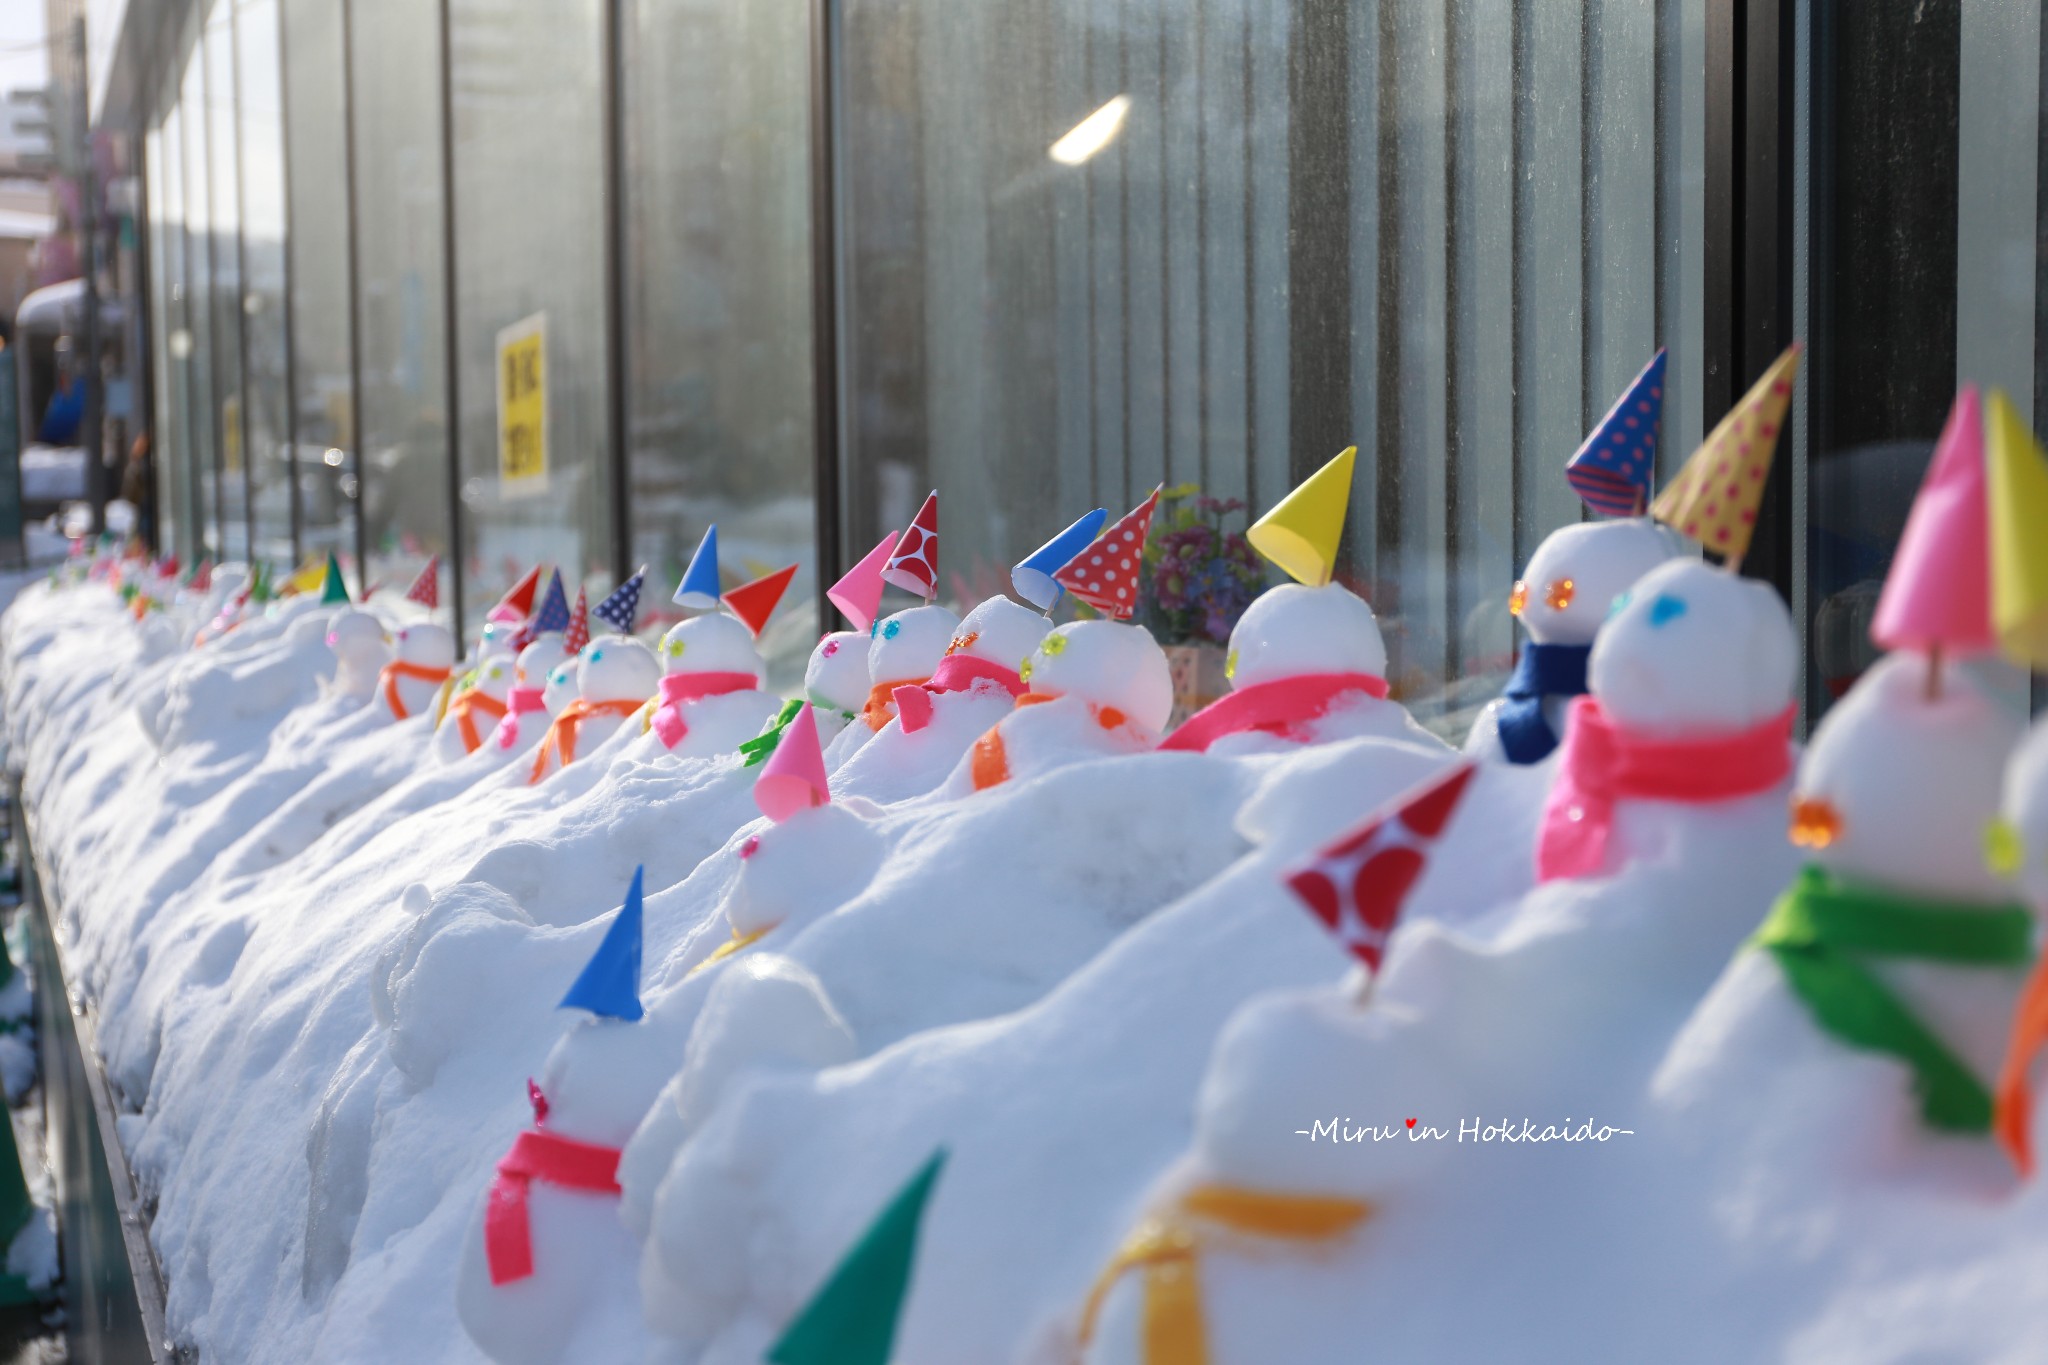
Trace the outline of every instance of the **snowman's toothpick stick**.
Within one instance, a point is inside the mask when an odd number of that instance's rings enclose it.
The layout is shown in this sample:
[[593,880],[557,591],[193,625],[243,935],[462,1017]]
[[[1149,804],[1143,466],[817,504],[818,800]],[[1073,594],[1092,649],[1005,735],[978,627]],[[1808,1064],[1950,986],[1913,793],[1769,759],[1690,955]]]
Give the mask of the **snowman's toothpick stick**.
[[1928,666],[1924,694],[1925,700],[1931,702],[1939,700],[1942,694],[1941,672],[1942,668],[1942,649],[1939,642],[1931,642],[1928,651]]

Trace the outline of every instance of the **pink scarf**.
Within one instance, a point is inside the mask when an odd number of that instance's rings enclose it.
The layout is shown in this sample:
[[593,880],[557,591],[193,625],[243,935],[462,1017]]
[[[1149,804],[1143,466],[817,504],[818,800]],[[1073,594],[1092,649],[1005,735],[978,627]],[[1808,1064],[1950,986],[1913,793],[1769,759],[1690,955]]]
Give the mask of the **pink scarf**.
[[509,1152],[497,1165],[497,1175],[488,1197],[485,1219],[485,1247],[492,1284],[501,1285],[532,1275],[533,1265],[528,1201],[532,1182],[538,1179],[571,1190],[616,1195],[622,1193],[615,1177],[622,1150],[575,1141],[535,1129],[520,1133]]
[[913,733],[929,725],[934,711],[931,698],[934,694],[969,690],[982,680],[993,683],[1015,698],[1024,692],[1024,684],[1019,671],[969,654],[957,653],[944,657],[926,683],[901,685],[893,694],[897,707],[899,723],[904,732]]
[[1236,689],[1189,718],[1158,746],[1163,751],[1205,752],[1215,742],[1231,734],[1259,731],[1298,741],[1306,741],[1305,725],[1320,718],[1346,697],[1358,693],[1385,700],[1389,689],[1385,679],[1366,673],[1333,673],[1295,676]]
[[1603,866],[1617,802],[1626,799],[1675,801],[1700,805],[1764,792],[1785,779],[1792,770],[1791,732],[1795,711],[1791,707],[1753,728],[1692,739],[1645,738],[1631,733],[1609,718],[1593,696],[1580,696],[1571,703],[1570,720],[1539,828],[1537,867],[1539,881],[1595,875]]
[[659,681],[659,703],[652,716],[650,727],[666,747],[672,749],[688,734],[688,727],[681,713],[682,704],[705,697],[755,689],[759,685],[755,674],[730,671],[698,671],[665,675]]
[[514,686],[508,693],[507,707],[494,732],[494,740],[498,748],[509,751],[516,745],[520,727],[519,716],[544,710],[543,688]]

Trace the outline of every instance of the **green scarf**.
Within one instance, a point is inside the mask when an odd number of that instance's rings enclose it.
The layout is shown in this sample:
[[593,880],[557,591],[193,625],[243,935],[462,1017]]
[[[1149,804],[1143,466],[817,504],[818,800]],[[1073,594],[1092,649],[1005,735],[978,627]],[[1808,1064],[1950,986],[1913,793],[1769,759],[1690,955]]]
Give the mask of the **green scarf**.
[[[761,734],[740,744],[737,751],[745,757],[743,768],[761,764],[775,751],[785,730],[805,704],[805,698],[792,698],[785,701],[780,711]],[[815,712],[836,714],[849,722],[855,717],[853,713],[810,697]]]
[[1772,952],[1793,988],[1823,1029],[1849,1045],[1897,1056],[1913,1069],[1925,1122],[1939,1129],[1988,1132],[1993,1108],[1986,1086],[1889,990],[1857,962],[1859,956],[1891,957],[1968,965],[2017,965],[2029,961],[2032,923],[2028,910],[2014,906],[1986,909],[1929,902],[1844,885],[1819,867],[1806,866],[1751,940]]

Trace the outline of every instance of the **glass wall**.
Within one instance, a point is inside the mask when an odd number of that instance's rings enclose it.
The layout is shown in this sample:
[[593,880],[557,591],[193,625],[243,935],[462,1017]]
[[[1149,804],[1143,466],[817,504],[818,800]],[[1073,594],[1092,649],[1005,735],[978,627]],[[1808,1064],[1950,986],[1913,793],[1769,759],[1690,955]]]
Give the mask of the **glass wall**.
[[239,0],[235,23],[240,141],[242,320],[244,331],[244,414],[253,555],[273,563],[290,564],[295,558],[291,502],[285,290],[286,202],[277,0]]
[[[687,6],[644,0],[627,8],[623,193],[629,289],[626,296],[630,560],[672,589],[705,527],[717,523],[727,586],[797,562],[803,565],[764,641],[778,683],[799,680],[816,626],[815,536],[809,182],[809,4],[804,0],[719,0]],[[648,594],[647,605],[667,610],[668,591]]]
[[602,33],[600,0],[451,0],[456,308],[454,334],[459,356],[461,512],[468,619],[479,619],[490,603],[535,560],[559,565],[572,590],[580,579],[596,599],[613,581],[608,437]]
[[179,124],[182,134],[184,241],[186,292],[185,323],[191,337],[187,389],[190,450],[197,483],[199,516],[195,549],[218,559],[221,555],[220,514],[220,462],[215,375],[216,353],[213,337],[212,197],[210,192],[206,72],[202,46],[196,41],[184,75]]
[[240,187],[233,0],[213,0],[203,38],[207,96],[205,111],[210,199],[209,238],[211,280],[210,308],[214,379],[214,417],[219,454],[219,555],[243,561],[249,556],[248,481],[244,412]]
[[292,408],[301,527],[301,553],[323,556],[333,551],[353,571],[356,554],[354,442],[350,359],[348,178],[340,0],[283,0],[285,121],[289,182]]
[[413,0],[351,0],[352,110],[355,137],[357,337],[360,350],[360,405],[366,579],[403,589],[431,555],[448,555],[452,529],[449,505],[440,28],[438,7]]

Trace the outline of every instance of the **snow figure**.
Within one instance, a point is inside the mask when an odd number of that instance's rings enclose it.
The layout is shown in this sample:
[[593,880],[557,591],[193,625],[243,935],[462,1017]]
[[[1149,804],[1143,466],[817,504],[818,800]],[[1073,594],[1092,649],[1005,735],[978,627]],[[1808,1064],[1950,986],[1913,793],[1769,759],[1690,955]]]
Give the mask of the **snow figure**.
[[643,723],[669,752],[685,757],[702,757],[730,752],[743,737],[757,734],[776,708],[778,700],[760,689],[766,671],[749,628],[735,617],[721,612],[696,616],[674,625],[664,636],[658,650],[664,674],[658,680],[658,703]]
[[[2028,903],[2039,913],[2048,913],[2048,829],[2048,719],[2036,723],[2008,764],[2003,786],[2002,814],[1987,842],[1992,863],[2009,874]],[[2037,964],[2011,1023],[2010,1039],[1998,1079],[1995,1119],[1999,1139],[2021,1172],[2031,1174],[2035,1165],[2032,1137],[2034,1106],[2032,1083],[2044,1038],[2048,1038],[2048,969]]]
[[389,638],[382,622],[372,614],[353,608],[338,609],[331,618],[325,641],[338,662],[331,686],[337,694],[368,699],[377,688],[382,668],[390,657]]
[[380,696],[385,707],[397,721],[429,711],[438,690],[449,680],[455,660],[455,640],[446,627],[430,622],[422,622],[401,628],[395,638],[395,657],[380,670]]
[[1290,583],[1271,589],[1253,601],[1232,631],[1226,665],[1232,692],[1186,720],[1159,747],[1168,750],[1231,753],[1274,749],[1296,744],[1370,735],[1440,745],[1399,704],[1387,700],[1386,651],[1373,611],[1365,601],[1341,585]]
[[1609,873],[1630,856],[1652,856],[1672,811],[1759,796],[1777,789],[1790,773],[1797,643],[1789,613],[1771,587],[1685,558],[1661,565],[1638,581],[1627,603],[1599,633],[1589,661],[1590,695],[1575,699],[1541,825],[1537,852],[1538,876],[1544,880]]
[[1539,762],[1551,753],[1564,732],[1570,700],[1585,692],[1587,663],[1593,641],[1617,599],[1643,575],[1678,553],[1673,540],[1655,523],[1641,518],[1608,522],[1571,524],[1551,534],[1539,545],[1509,597],[1509,609],[1529,635],[1502,696],[1486,706],[1474,723],[1463,748],[1474,756],[1523,764]]
[[568,766],[580,754],[588,754],[617,732],[654,694],[662,673],[651,649],[632,637],[609,637],[592,641],[575,662],[576,699],[554,712],[552,722],[531,769],[529,781],[538,783],[555,766]]
[[938,605],[924,605],[899,612],[875,623],[867,650],[870,689],[860,709],[862,725],[849,725],[835,741],[827,755],[828,767],[835,768],[876,733],[896,715],[895,689],[903,686],[920,684],[928,680],[944,656],[961,622],[955,613]]
[[737,746],[747,767],[758,766],[774,751],[784,731],[807,700],[811,705],[822,742],[829,745],[858,715],[869,694],[868,637],[865,631],[838,631],[825,634],[813,649],[806,666],[804,697],[788,699],[762,732]]
[[[470,686],[453,694],[434,733],[434,753],[443,762],[454,762],[483,746],[509,714],[508,696],[513,689],[517,665],[500,654],[479,663]],[[538,692],[535,688],[534,705],[538,707]]]
[[[520,652],[512,673],[512,684],[505,698],[505,711],[488,741],[495,752],[517,753],[540,741],[552,719],[575,695],[574,662],[559,633],[550,632],[539,635]],[[562,675],[558,683],[554,675],[558,672]]]
[[973,790],[982,790],[1015,777],[1029,777],[1085,757],[1155,748],[1173,705],[1170,667],[1153,637],[1141,628],[1106,620],[1070,622],[1048,633],[1020,671],[1031,690],[1017,700],[1015,711],[981,736],[972,748],[966,772]]
[[980,603],[962,620],[928,681],[898,688],[895,694],[901,731],[914,734],[931,724],[935,697],[947,693],[999,694],[1013,700],[1024,692],[1020,666],[1052,627],[1046,617],[1000,595]]
[[493,618],[483,623],[476,650],[476,658],[480,661],[494,656],[511,658],[516,656],[515,641],[524,628],[524,622]]

